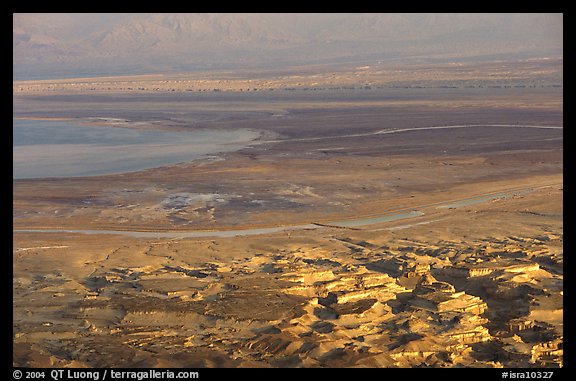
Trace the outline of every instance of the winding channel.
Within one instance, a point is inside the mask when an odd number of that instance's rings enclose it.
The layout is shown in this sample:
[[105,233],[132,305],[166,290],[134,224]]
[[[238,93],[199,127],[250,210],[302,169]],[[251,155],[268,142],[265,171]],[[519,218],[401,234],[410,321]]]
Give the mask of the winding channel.
[[299,141],[312,141],[329,139],[359,137],[370,136],[399,133],[413,131],[447,129],[467,128],[478,127],[487,127],[510,128],[524,128],[547,129],[553,129],[562,130],[563,126],[528,125],[491,124],[473,124],[471,125],[447,125],[423,127],[419,127],[396,129],[385,129],[374,132],[354,134],[330,136],[313,137],[305,138],[298,138],[274,140],[268,140],[262,143],[275,143]]
[[454,209],[466,206],[483,203],[498,199],[506,199],[527,194],[540,189],[563,185],[559,183],[534,187],[518,188],[506,191],[486,193],[469,197],[421,205],[414,207],[397,210],[386,213],[358,218],[322,223],[313,223],[297,225],[235,230],[207,231],[164,231],[160,232],[125,230],[56,229],[14,229],[13,233],[70,233],[93,234],[111,234],[122,235],[140,238],[204,238],[208,237],[227,238],[241,236],[259,235],[290,231],[315,229],[328,227],[329,228],[354,229],[380,223],[389,222],[423,216],[426,214],[421,210],[430,208],[443,209]]

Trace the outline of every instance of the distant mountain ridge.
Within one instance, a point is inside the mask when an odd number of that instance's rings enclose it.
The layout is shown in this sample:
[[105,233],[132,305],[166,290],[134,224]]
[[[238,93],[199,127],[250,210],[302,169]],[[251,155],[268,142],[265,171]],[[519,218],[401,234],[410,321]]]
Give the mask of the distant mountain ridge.
[[196,14],[13,14],[13,56],[14,78],[52,76],[85,72],[107,74],[194,70],[210,68],[227,68],[266,65],[291,65],[369,57],[379,59],[421,56],[471,57],[488,54],[530,54],[535,55],[562,54],[562,15],[556,14],[276,14],[207,13]]

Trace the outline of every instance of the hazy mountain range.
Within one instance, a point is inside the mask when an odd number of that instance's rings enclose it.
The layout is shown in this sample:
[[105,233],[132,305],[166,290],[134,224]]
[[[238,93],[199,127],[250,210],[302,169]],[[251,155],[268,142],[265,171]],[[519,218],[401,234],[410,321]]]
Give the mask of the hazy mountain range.
[[244,14],[238,13],[204,14],[13,14],[13,79],[65,77],[83,75],[102,75],[191,71],[199,69],[297,65],[309,63],[334,63],[350,61],[398,59],[466,59],[490,56],[507,58],[532,56],[562,55],[563,14],[269,14]]

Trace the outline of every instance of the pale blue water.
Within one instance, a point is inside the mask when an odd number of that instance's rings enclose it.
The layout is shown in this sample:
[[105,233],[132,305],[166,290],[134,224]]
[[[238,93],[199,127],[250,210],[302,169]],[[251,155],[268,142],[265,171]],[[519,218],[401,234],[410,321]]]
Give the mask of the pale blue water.
[[402,219],[410,218],[424,215],[424,213],[420,211],[411,211],[409,212],[392,214],[384,216],[378,217],[367,218],[339,221],[329,223],[329,225],[337,226],[342,227],[358,227],[380,223],[394,221]]
[[318,226],[311,224],[293,226],[247,229],[237,230],[213,231],[179,231],[157,232],[133,231],[111,230],[92,230],[56,229],[17,229],[13,232],[30,232],[47,233],[60,232],[90,234],[110,234],[123,235],[141,238],[195,238],[212,237],[227,238],[239,236],[255,235],[268,234],[286,231],[306,229],[316,229]]
[[[50,229],[17,229],[13,232],[62,232],[92,234],[115,234],[124,235],[142,238],[187,238],[218,237],[223,238],[239,236],[268,234],[286,231],[309,229],[317,229],[319,225],[311,224],[302,224],[304,225],[285,226],[281,226],[266,228],[260,228],[237,230],[207,231],[179,231],[157,232],[133,231],[111,230],[98,230]],[[396,213],[378,217],[368,218],[364,218],[334,222],[328,222],[327,225],[346,227],[360,227],[380,223],[415,217],[425,215],[420,211],[412,211],[404,213]]]
[[216,153],[233,151],[244,147],[259,136],[258,132],[246,129],[228,130],[194,130],[183,132],[144,130],[98,126],[85,126],[65,121],[29,120],[13,119],[13,179],[32,178],[87,176],[135,171],[188,161]]
[[439,206],[437,207],[442,209],[449,208],[457,208],[486,202],[498,199],[506,199],[515,196],[523,195],[528,193],[532,190],[531,189],[513,192],[503,192],[490,195],[475,197],[468,198],[452,203]]

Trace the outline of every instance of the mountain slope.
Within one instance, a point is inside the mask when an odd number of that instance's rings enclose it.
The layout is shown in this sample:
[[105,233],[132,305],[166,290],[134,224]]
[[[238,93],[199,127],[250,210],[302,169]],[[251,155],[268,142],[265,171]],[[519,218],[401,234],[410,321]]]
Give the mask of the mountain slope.
[[538,55],[562,53],[562,15],[546,14],[263,14],[230,14],[15,14],[13,18],[13,60],[15,77],[30,75],[54,75],[56,71],[73,73],[84,70],[106,73],[187,70],[211,67],[278,65],[366,58],[391,58],[421,56],[468,56],[515,53]]

